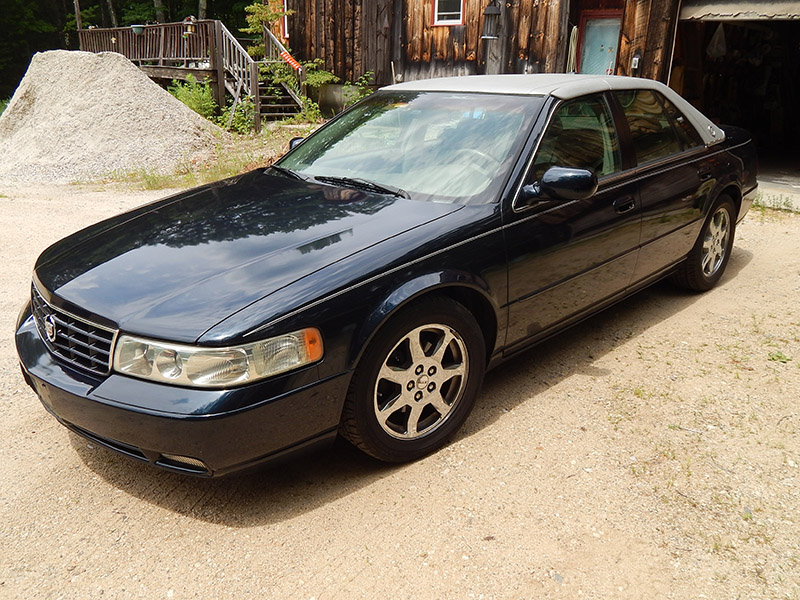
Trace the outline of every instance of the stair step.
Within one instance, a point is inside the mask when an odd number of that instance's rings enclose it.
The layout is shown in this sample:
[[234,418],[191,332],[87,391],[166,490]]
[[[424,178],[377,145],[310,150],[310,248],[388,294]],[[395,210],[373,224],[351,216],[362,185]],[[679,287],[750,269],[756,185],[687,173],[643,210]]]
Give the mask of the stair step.
[[299,107],[295,104],[282,104],[266,103],[262,103],[261,106],[263,108],[269,108],[277,110],[283,109],[286,110],[299,110]]
[[260,98],[262,103],[292,104],[296,104],[292,98],[286,97],[267,97],[261,96]]

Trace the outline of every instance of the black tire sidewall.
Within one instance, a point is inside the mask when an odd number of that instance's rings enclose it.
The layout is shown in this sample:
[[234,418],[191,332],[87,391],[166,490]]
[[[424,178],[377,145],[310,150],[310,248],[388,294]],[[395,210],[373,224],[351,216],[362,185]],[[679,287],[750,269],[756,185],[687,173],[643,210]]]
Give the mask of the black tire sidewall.
[[[358,366],[349,392],[347,401],[352,403],[352,413],[362,448],[379,459],[392,462],[402,462],[416,459],[428,454],[442,446],[461,426],[469,414],[482,384],[485,367],[485,344],[481,330],[474,318],[461,304],[447,298],[440,298],[419,303],[404,309],[380,330],[365,351]],[[445,325],[456,331],[463,341],[468,355],[468,369],[466,386],[456,405],[445,421],[429,434],[413,440],[403,440],[392,437],[383,430],[374,415],[374,396],[377,377],[384,362],[397,343],[410,331],[418,327],[434,323]]]
[[[712,206],[706,218],[694,247],[676,274],[675,281],[681,286],[697,291],[708,291],[716,285],[723,275],[730,259],[734,243],[736,228],[736,210],[733,200],[725,194],[719,196]],[[707,276],[703,273],[702,264],[704,239],[715,216],[723,207],[727,211],[730,224],[730,231],[726,245],[723,262],[711,276]]]

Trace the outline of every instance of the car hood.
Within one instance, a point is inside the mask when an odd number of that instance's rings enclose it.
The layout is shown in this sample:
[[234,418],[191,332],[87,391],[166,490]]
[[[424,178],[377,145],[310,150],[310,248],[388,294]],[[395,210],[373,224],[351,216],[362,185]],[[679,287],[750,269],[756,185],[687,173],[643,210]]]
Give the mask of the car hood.
[[122,331],[190,343],[218,322],[259,299],[369,247],[458,210],[461,206],[417,201],[304,182],[254,171],[243,176],[201,187],[109,219],[74,234],[48,248],[36,264],[36,278],[50,292],[75,307],[114,322]]

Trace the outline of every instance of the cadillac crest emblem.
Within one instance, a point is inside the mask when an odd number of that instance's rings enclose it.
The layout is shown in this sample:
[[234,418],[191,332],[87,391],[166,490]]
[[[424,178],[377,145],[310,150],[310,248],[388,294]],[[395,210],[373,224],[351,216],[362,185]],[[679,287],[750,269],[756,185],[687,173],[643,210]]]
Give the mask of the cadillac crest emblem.
[[44,320],[44,325],[45,331],[47,338],[51,343],[55,342],[57,336],[57,332],[55,319],[53,315],[48,315]]

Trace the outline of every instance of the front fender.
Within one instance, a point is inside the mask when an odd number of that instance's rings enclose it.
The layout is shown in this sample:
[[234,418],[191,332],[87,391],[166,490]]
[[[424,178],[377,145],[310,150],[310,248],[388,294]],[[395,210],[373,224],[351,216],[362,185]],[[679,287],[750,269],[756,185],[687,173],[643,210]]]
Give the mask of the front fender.
[[353,365],[357,364],[366,349],[383,325],[400,310],[414,301],[428,295],[453,291],[457,289],[482,297],[483,301],[492,307],[496,320],[499,309],[491,296],[488,282],[465,271],[447,270],[420,275],[394,288],[376,304],[352,339],[349,361]]

